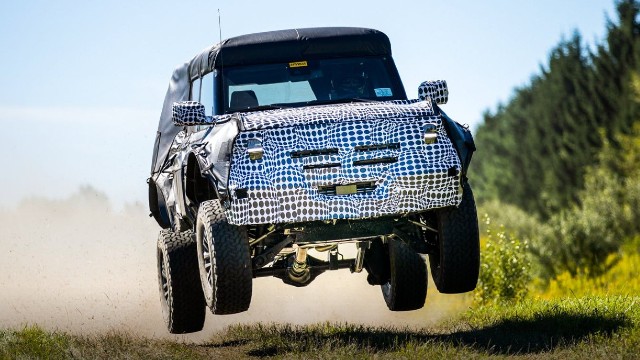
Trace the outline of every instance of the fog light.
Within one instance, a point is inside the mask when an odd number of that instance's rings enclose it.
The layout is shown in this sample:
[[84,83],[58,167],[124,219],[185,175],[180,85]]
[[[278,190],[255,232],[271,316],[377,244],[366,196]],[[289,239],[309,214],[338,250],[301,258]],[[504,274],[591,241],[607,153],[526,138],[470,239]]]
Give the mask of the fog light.
[[424,140],[425,144],[432,144],[436,142],[438,136],[437,132],[437,128],[435,125],[431,124],[427,124],[424,128]]
[[261,141],[258,139],[249,139],[247,143],[247,152],[249,156],[250,160],[258,160],[262,159],[263,155],[263,149]]

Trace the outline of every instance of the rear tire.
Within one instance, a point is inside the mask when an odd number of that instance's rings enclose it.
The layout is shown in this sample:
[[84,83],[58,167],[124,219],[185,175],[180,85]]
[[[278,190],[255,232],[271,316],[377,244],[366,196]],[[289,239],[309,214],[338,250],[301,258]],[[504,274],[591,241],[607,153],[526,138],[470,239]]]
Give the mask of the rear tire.
[[426,299],[428,278],[425,260],[408,245],[400,240],[390,239],[388,243],[390,276],[387,282],[381,285],[382,293],[388,308],[393,311],[407,311],[419,309],[423,307]]
[[196,332],[202,330],[204,324],[206,311],[203,293],[200,284],[196,248],[193,232],[189,231],[183,233],[179,233],[168,230],[162,230],[157,241],[157,259],[159,287],[163,317],[169,332],[175,334]]
[[477,284],[480,264],[480,252],[478,222],[475,202],[470,185],[465,181],[463,188],[463,196],[459,207],[442,210],[437,213],[438,222],[437,249],[435,253],[429,255],[431,271],[433,279],[439,292],[449,294],[463,293],[474,290]]
[[201,202],[198,212],[196,228],[197,254],[200,273],[200,278],[206,304],[213,314],[232,314],[249,310],[252,294],[252,283],[253,275],[249,242],[246,227],[229,224],[219,201],[215,200]]

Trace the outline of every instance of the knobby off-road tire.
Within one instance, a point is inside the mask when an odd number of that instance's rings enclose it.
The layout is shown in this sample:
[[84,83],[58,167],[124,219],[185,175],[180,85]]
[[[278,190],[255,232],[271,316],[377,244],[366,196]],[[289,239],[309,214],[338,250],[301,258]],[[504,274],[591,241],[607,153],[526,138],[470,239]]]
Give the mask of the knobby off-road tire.
[[202,330],[204,324],[206,309],[202,290],[199,278],[196,244],[194,235],[192,231],[180,233],[165,229],[160,232],[157,244],[157,256],[158,276],[162,313],[169,332],[174,334],[195,332]]
[[423,307],[426,299],[427,291],[427,284],[428,280],[426,263],[424,259],[409,246],[400,240],[394,239],[390,239],[388,245],[389,254],[390,276],[389,280],[381,286],[384,299],[389,309],[393,311],[407,311],[419,309]]
[[219,201],[213,200],[201,203],[197,215],[196,233],[197,251],[201,282],[206,304],[213,314],[232,314],[246,311],[250,305],[252,294],[252,268],[250,250],[246,227],[229,224]]
[[470,185],[465,182],[463,188],[463,195],[461,203],[458,208],[450,208],[437,212],[438,221],[437,252],[429,255],[430,264],[432,276],[438,290],[442,293],[451,294],[467,292],[475,289],[478,279],[480,263],[480,252],[478,222],[475,202]]

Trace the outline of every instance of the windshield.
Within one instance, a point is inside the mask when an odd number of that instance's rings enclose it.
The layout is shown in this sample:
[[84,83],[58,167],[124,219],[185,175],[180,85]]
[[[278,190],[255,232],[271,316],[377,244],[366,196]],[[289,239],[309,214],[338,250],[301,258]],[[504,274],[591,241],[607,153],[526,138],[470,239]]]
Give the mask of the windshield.
[[263,109],[355,101],[371,100],[375,101],[404,99],[406,96],[392,61],[386,57],[357,57],[350,58],[315,60],[304,60],[286,63],[243,66],[223,68],[223,101],[224,112],[248,111]]

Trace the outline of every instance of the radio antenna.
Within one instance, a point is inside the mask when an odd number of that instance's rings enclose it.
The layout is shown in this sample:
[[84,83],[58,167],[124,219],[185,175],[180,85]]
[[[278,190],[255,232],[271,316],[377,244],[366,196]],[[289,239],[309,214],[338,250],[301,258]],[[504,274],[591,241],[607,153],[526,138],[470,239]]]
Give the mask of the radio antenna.
[[219,32],[219,40],[221,43],[222,39],[221,22],[221,20],[220,10],[218,7],[218,16]]
[[[222,105],[223,103],[222,113],[226,112],[224,111],[225,107],[227,107],[226,92],[224,88],[223,73],[223,60],[221,55],[220,62],[220,80],[221,86],[217,86],[217,82],[215,86],[219,89],[222,89]],[[219,7],[218,10],[218,14],[219,36],[219,45],[217,46],[221,47],[222,45],[222,41],[221,20],[221,13]]]

